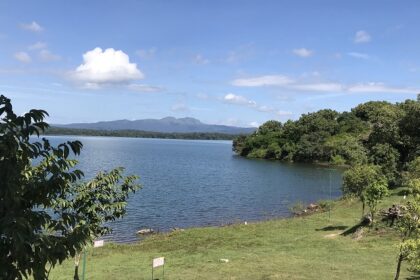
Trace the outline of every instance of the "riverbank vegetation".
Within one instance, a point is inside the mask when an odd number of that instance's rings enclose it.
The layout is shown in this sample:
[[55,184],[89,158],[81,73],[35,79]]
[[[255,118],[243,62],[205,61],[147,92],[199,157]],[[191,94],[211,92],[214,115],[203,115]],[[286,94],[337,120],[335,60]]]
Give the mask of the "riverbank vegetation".
[[248,136],[240,136],[233,141],[233,150],[240,155],[252,158],[261,158],[300,162],[325,162],[336,165],[351,165],[371,163],[380,165],[384,173],[390,180],[394,180],[397,170],[402,169],[407,162],[411,161],[419,155],[420,123],[420,94],[417,100],[406,100],[405,102],[393,104],[385,101],[373,101],[358,105],[349,112],[340,113],[329,109],[322,110],[312,113],[304,114],[296,121],[290,120],[284,123],[276,121],[269,121],[260,126],[257,131]]
[[[139,243],[127,244],[107,244],[101,248],[92,248],[88,250],[86,273],[87,279],[151,279],[151,258],[164,256],[166,261],[165,268],[165,279],[320,279],[390,279],[394,277],[399,249],[397,245],[400,240],[396,224],[392,227],[379,219],[375,226],[359,227],[361,202],[353,199],[345,199],[333,203],[330,215],[326,212],[318,212],[312,215],[253,223],[239,223],[231,226],[219,227],[196,228],[151,236]],[[68,260],[51,272],[50,279],[67,279],[72,271],[72,261]],[[401,190],[395,190],[378,205],[378,209],[388,209],[389,205],[405,203]],[[400,277],[404,279],[415,279],[416,274],[408,271],[409,265],[403,261]]]
[[[233,141],[233,150],[240,155],[251,158],[261,158],[314,163],[322,162],[334,165],[344,165],[350,168],[343,175],[343,193],[345,197],[357,197],[362,204],[362,222],[372,226],[376,224],[375,219],[380,202],[389,194],[389,189],[400,187],[407,188],[407,194],[411,194],[411,200],[398,207],[392,206],[399,211],[392,211],[398,220],[399,228],[402,238],[400,245],[400,251],[395,279],[399,278],[401,263],[408,259],[414,271],[420,271],[420,93],[416,99],[394,104],[383,101],[373,101],[358,105],[349,112],[339,113],[333,110],[327,109],[303,115],[296,121],[288,121],[283,124],[276,121],[269,121],[260,126],[256,132],[248,136],[240,136]],[[365,217],[365,205],[369,206],[369,211]]]
[[45,130],[43,134],[48,135],[65,135],[88,136],[102,136],[121,137],[144,138],[176,139],[201,140],[232,140],[239,136],[238,135],[228,134],[223,133],[201,132],[179,133],[175,133],[153,132],[149,131],[129,130],[106,130],[84,129],[65,128],[52,126]]

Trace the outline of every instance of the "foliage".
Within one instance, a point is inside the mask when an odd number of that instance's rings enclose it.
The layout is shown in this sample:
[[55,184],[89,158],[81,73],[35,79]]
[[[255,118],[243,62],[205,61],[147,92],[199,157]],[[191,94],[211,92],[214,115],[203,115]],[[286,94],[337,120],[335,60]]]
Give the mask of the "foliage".
[[80,154],[82,143],[78,141],[63,143],[54,148],[45,137],[39,141],[33,136],[43,132],[49,126],[43,119],[49,114],[42,110],[31,110],[20,117],[14,113],[10,100],[2,95],[0,99],[0,244],[0,279],[22,279],[31,275],[36,279],[45,279],[47,274],[47,265],[53,266],[78,253],[95,238],[110,231],[104,223],[121,217],[125,212],[125,206],[128,195],[139,187],[135,182],[136,176],[123,177],[121,168],[99,174],[90,182],[81,182],[84,173],[76,168],[77,161],[71,158]]
[[[366,203],[367,195],[366,191],[368,187],[373,186],[377,184],[381,184],[385,182],[385,178],[381,174],[379,166],[371,165],[356,165],[351,168],[344,173],[343,178],[343,191],[344,195],[349,196],[354,196],[360,199],[362,203],[362,215],[364,215],[365,203]],[[371,194],[374,195],[375,194],[375,190],[371,190]]]
[[401,238],[399,254],[395,279],[399,278],[401,263],[404,261],[408,261],[413,271],[420,271],[420,205],[420,197],[415,197],[413,201],[409,201],[406,206],[407,209],[404,214],[402,218],[399,219],[398,224],[398,229],[401,234]]
[[283,124],[275,121],[267,122],[251,135],[238,137],[233,141],[234,151],[240,156],[303,162],[325,162],[335,165],[346,165],[350,166],[371,164],[379,166],[391,187],[396,187],[403,184],[402,174],[405,170],[408,163],[420,156],[420,100],[406,100],[405,102],[393,104],[385,101],[371,101],[358,105],[349,112],[338,113],[332,110],[322,110],[312,113],[304,114],[296,121],[289,120]]
[[106,130],[84,129],[79,129],[56,127],[52,126],[45,130],[42,134],[49,135],[69,135],[92,136],[101,136],[122,137],[145,138],[175,139],[186,139],[209,140],[232,140],[240,136],[231,134],[207,132],[172,133],[156,132],[151,131],[129,130]]
[[374,217],[377,211],[377,207],[379,202],[385,197],[389,195],[389,193],[387,183],[385,179],[384,179],[374,182],[367,186],[367,187],[364,191],[363,195],[366,201],[366,203],[369,207],[371,216],[372,218],[372,222],[374,222]]

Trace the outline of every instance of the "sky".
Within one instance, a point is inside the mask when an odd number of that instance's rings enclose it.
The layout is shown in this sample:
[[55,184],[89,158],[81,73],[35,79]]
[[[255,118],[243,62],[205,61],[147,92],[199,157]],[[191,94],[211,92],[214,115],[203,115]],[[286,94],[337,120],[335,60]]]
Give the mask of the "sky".
[[20,114],[33,108],[46,109],[50,115],[48,122],[55,123],[92,122],[107,120],[161,118],[168,116],[197,118],[205,123],[241,126],[257,126],[271,119],[282,121],[298,118],[302,114],[328,108],[346,112],[358,104],[371,100],[386,100],[394,103],[415,98],[420,91],[420,2],[416,0],[396,1],[383,0],[373,1],[300,0],[280,1],[215,0],[211,1],[190,0],[108,1],[55,1],[51,0],[37,1],[0,0],[0,93],[12,99],[15,111]]

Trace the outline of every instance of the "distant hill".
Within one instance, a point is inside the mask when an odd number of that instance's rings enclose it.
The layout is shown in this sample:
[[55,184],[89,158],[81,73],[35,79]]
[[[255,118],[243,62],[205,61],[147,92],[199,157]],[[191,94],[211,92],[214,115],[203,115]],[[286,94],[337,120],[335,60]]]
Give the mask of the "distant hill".
[[168,133],[192,133],[196,132],[203,133],[212,133],[235,134],[248,134],[254,132],[255,128],[238,127],[232,126],[219,125],[205,124],[196,119],[187,117],[183,118],[166,117],[161,119],[154,119],[132,120],[134,121],[126,120],[104,121],[93,123],[84,123],[60,124],[53,124],[52,126],[56,127],[76,129],[107,130],[113,131],[124,130],[135,130]]

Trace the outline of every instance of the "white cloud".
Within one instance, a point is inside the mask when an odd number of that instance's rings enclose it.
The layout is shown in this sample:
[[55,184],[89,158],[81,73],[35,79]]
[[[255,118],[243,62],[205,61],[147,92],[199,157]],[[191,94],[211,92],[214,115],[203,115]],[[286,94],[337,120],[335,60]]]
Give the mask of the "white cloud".
[[204,57],[200,54],[199,54],[195,55],[195,56],[193,60],[195,64],[200,64],[202,65],[207,64],[211,61],[210,60]]
[[311,50],[304,48],[300,48],[298,49],[294,49],[293,52],[295,55],[302,57],[308,57],[312,56],[314,52]]
[[140,49],[136,51],[137,56],[138,56],[143,59],[148,59],[153,58],[156,53],[156,48],[152,48],[148,49]]
[[58,55],[54,54],[48,50],[46,49],[42,49],[39,53],[39,58],[43,61],[47,61],[45,62],[52,61],[56,61],[61,59],[62,58]]
[[347,53],[347,55],[355,58],[364,59],[369,59],[370,57],[369,55],[362,53],[354,52],[351,52]]
[[255,101],[247,99],[247,98],[242,96],[233,94],[234,93],[230,93],[226,95],[225,95],[223,99],[224,102],[227,103],[248,107],[260,112],[268,113],[272,113],[281,116],[285,116],[290,115],[293,113],[284,111],[280,111],[273,107],[264,105],[258,105]]
[[38,22],[33,21],[32,22],[28,24],[24,24],[24,23],[20,25],[22,29],[34,32],[40,32],[44,30],[44,28],[37,23]]
[[[369,93],[407,93],[411,94],[420,93],[420,89],[418,88],[389,86],[381,82],[375,82],[352,84],[347,84],[336,82],[308,82],[304,79],[294,80],[285,76],[279,75],[272,75],[270,76],[266,76],[244,79],[233,80],[232,84],[236,86],[249,87],[262,87],[268,85],[276,86],[281,89],[293,92],[297,92],[301,91],[306,92],[331,93],[360,93],[364,92]],[[232,94],[230,103],[243,104],[249,104],[250,101],[243,97],[234,95]],[[271,107],[254,105],[255,108],[260,111],[273,111],[269,109]],[[275,79],[266,77],[280,77]]]
[[383,83],[377,82],[372,82],[368,83],[363,83],[350,86],[347,90],[350,92],[359,93],[402,93],[415,94],[420,92],[420,89],[411,88],[405,87],[398,87],[388,86]]
[[288,111],[285,111],[279,110],[275,112],[278,116],[288,116],[292,115],[292,112]]
[[271,112],[275,110],[275,109],[269,106],[263,105],[262,106],[258,106],[256,109],[261,112]]
[[245,87],[251,87],[272,86],[282,86],[293,83],[294,81],[288,77],[287,76],[279,75],[267,75],[265,76],[261,76],[257,77],[249,78],[236,79],[232,81],[232,85],[236,86]]
[[32,61],[32,60],[29,54],[25,52],[18,52],[14,54],[15,59],[16,59],[21,62],[26,63],[28,63]]
[[337,83],[313,83],[309,84],[300,84],[292,85],[289,87],[296,90],[305,91],[310,91],[329,92],[334,92],[341,91],[343,90],[343,86],[341,84]]
[[369,33],[363,30],[359,30],[361,31],[357,31],[354,37],[354,42],[357,43],[366,43],[371,41],[371,37]]
[[245,97],[238,95],[236,95],[232,93],[227,93],[229,94],[225,95],[224,100],[227,104],[228,103],[240,105],[244,105],[254,107],[256,106],[256,102],[252,100],[249,100]]
[[133,91],[149,93],[160,92],[164,91],[164,89],[163,87],[147,85],[145,84],[131,84],[127,86],[128,89]]
[[143,73],[138,69],[136,64],[129,61],[129,56],[120,50],[114,50],[113,48],[109,48],[104,51],[98,47],[83,54],[83,63],[77,67],[74,71],[71,72],[71,77],[76,81],[83,84],[86,88],[98,88],[105,85],[114,84],[126,84],[132,81],[144,78]]
[[248,125],[252,127],[259,127],[260,125],[258,122],[254,121],[252,123],[251,121]]
[[44,42],[36,42],[36,43],[29,46],[28,47],[29,50],[34,50],[45,49],[47,46],[48,45]]

